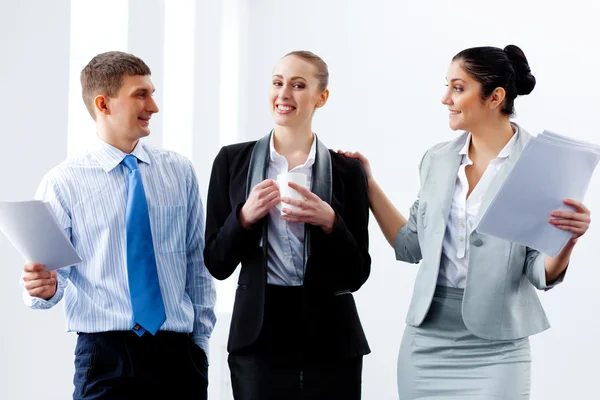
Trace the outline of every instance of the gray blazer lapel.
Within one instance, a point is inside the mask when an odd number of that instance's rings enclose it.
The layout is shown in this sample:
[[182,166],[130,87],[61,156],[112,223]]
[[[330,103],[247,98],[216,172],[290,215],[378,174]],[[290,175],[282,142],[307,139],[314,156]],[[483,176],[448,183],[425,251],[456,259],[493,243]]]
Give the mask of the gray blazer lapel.
[[319,141],[317,136],[315,134],[315,140],[317,140],[316,149],[315,162],[313,166],[312,183],[312,192],[316,194],[321,199],[331,205],[332,193],[332,172],[331,157],[328,149]]
[[[315,134],[316,146],[315,162],[312,169],[312,184],[311,191],[324,201],[331,205],[332,197],[332,170],[331,157],[328,149],[319,141],[317,136]],[[306,264],[311,254],[311,239],[310,228],[306,227],[305,231],[304,262],[304,268]]]
[[267,178],[269,161],[270,139],[272,134],[272,130],[269,134],[258,140],[254,147],[250,158],[247,178],[246,199],[247,200],[252,189],[258,184]]
[[[269,152],[270,148],[270,139],[272,134],[272,130],[269,134],[257,141],[254,147],[250,158],[247,177],[246,200],[247,200],[252,189],[258,184],[267,178],[270,156]],[[261,240],[259,244],[263,249],[266,265],[267,255],[267,245],[268,233],[267,224],[263,224]]]
[[462,161],[463,156],[458,153],[464,145],[468,134],[463,134],[458,138],[451,142],[446,146],[439,149],[433,154],[434,160],[430,163],[433,167],[427,178],[432,186],[433,192],[438,196],[435,200],[439,201],[445,226],[447,221],[451,204],[453,199],[458,171]]
[[515,164],[526,144],[530,140],[531,136],[525,130],[518,126],[518,136],[510,154],[494,178],[484,196],[473,225],[473,229],[475,230],[480,222],[483,216],[493,200]]

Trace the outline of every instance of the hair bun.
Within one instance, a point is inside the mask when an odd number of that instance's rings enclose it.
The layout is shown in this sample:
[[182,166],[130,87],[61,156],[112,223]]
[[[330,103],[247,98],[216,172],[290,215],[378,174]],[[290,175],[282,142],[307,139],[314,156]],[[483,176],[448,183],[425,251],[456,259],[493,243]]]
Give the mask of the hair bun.
[[504,51],[512,62],[515,73],[515,78],[518,95],[527,95],[535,88],[536,80],[532,74],[526,57],[521,49],[514,45],[509,45],[504,48]]

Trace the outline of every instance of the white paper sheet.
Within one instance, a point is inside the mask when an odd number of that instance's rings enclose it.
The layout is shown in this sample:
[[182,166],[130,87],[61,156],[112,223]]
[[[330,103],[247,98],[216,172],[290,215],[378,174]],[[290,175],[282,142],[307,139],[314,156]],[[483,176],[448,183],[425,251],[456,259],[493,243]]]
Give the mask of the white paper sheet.
[[571,209],[562,202],[566,198],[571,198],[579,201],[583,201],[590,180],[600,157],[600,147],[548,132],[530,140],[525,147],[521,155],[483,216],[476,230],[481,233],[524,245],[551,256],[557,255],[571,237],[572,233],[556,228],[548,222],[551,211]]
[[27,262],[34,262],[44,264],[47,270],[52,270],[77,264],[82,261],[61,228],[49,203],[40,201],[27,201],[23,202],[0,202],[0,230],[6,235],[8,239],[21,254]]

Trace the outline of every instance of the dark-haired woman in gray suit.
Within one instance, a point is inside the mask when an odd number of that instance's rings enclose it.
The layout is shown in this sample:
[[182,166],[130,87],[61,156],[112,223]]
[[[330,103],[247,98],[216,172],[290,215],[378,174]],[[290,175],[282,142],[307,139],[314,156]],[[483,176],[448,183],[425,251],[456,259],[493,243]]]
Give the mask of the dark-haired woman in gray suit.
[[395,250],[398,260],[420,264],[398,359],[398,389],[401,400],[438,398],[449,399],[528,399],[530,392],[530,371],[531,355],[528,337],[550,327],[534,289],[548,290],[563,280],[572,250],[590,225],[590,211],[581,203],[570,198],[564,201],[573,210],[552,212],[548,223],[572,233],[571,239],[557,257],[549,257],[525,246],[480,234],[476,230],[479,221],[531,136],[521,127],[510,121],[515,97],[531,93],[535,85],[526,57],[518,47],[511,45],[503,49],[492,47],[469,48],[458,53],[450,64],[447,77],[448,87],[441,102],[448,107],[450,129],[466,131],[453,141],[436,145],[425,153],[420,166],[421,186],[418,199],[412,206],[408,220],[398,212],[372,177],[368,160],[359,153],[339,152],[362,161],[368,176],[370,205],[382,231]]

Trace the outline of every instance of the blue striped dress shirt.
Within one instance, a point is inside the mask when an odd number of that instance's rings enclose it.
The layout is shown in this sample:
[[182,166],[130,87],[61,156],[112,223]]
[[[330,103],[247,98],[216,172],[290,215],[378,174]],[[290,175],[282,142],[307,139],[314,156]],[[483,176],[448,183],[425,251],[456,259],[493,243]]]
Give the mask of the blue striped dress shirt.
[[[65,233],[83,261],[77,265],[58,270],[58,288],[56,294],[48,301],[23,294],[27,305],[35,309],[46,309],[54,306],[64,297],[68,331],[87,332],[100,332],[131,329],[132,311],[129,293],[126,260],[126,213],[128,170],[121,162],[126,154],[98,138],[95,146],[84,155],[65,161],[45,175],[35,197],[50,203]],[[216,298],[214,282],[203,262],[204,236],[204,212],[194,168],[190,161],[177,153],[150,147],[139,142],[131,154],[137,157],[148,202],[159,280],[166,313],[166,320],[160,330],[190,333],[194,342],[208,354],[208,342],[216,321],[214,310]]]

